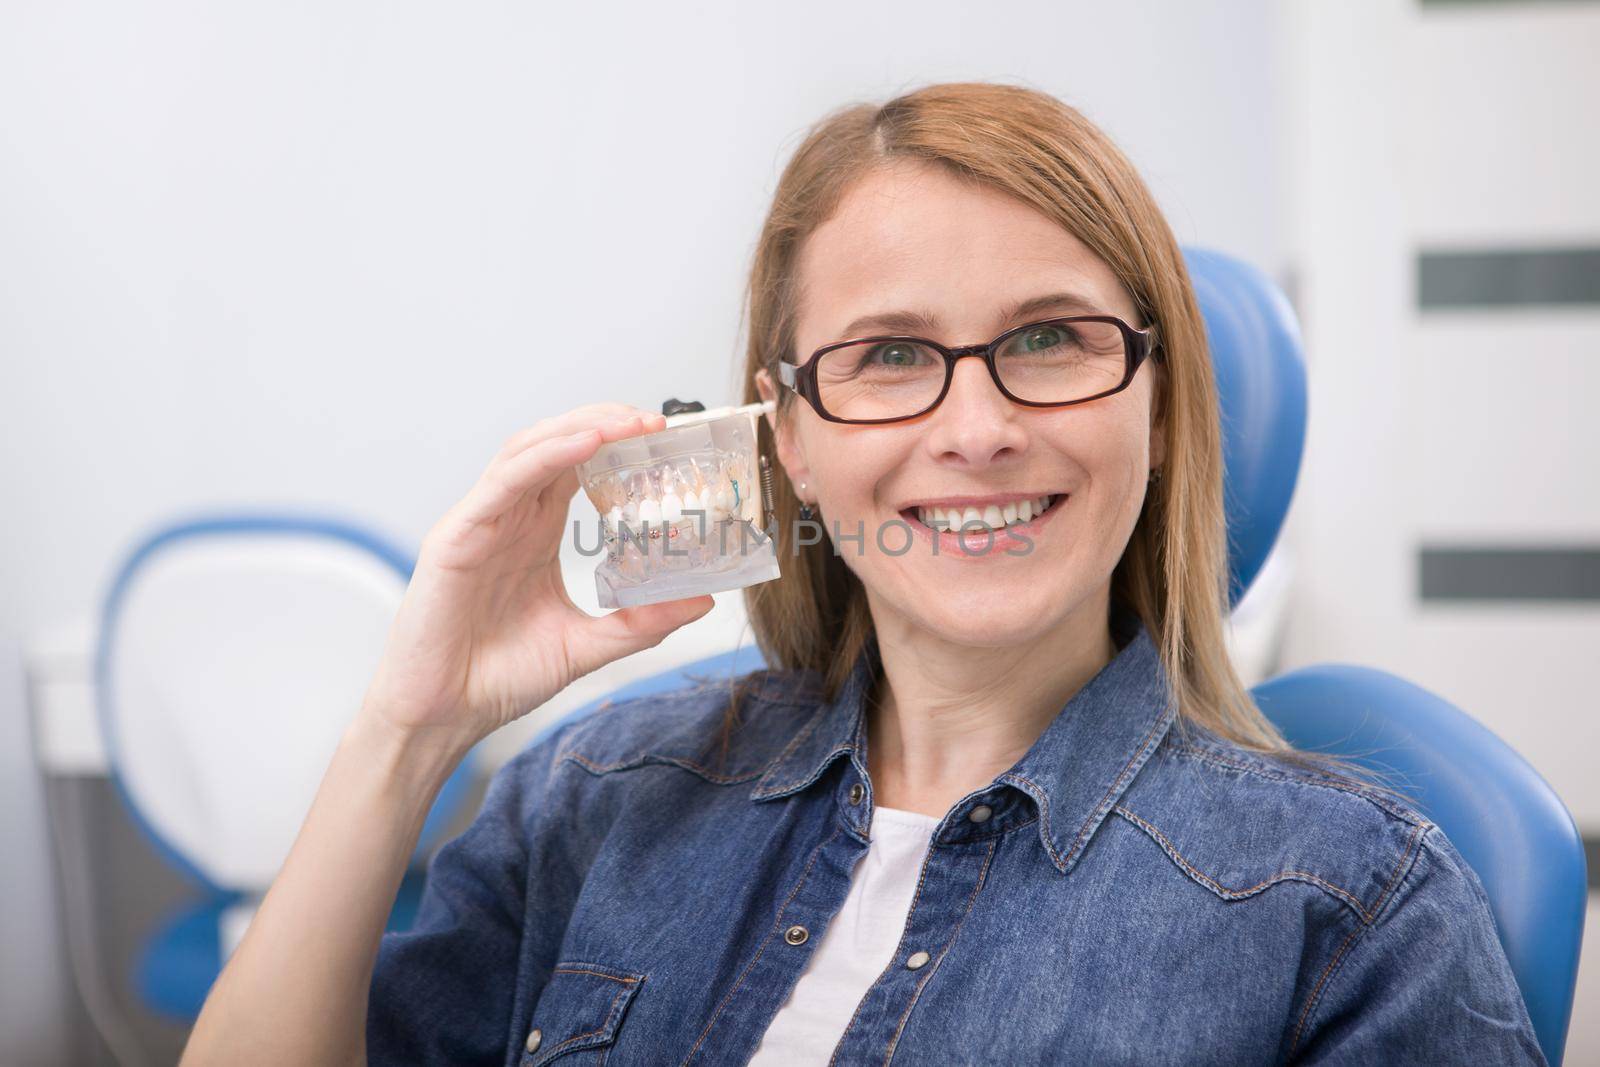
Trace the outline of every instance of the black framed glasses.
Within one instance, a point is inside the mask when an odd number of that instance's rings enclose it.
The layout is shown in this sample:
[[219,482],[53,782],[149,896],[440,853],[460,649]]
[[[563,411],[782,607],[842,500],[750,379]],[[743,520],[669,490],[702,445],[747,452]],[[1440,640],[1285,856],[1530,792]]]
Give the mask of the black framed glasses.
[[872,336],[841,341],[818,348],[802,365],[779,361],[779,380],[804,398],[823,419],[844,423],[885,423],[915,418],[935,408],[947,396],[957,359],[981,355],[998,390],[1014,403],[1036,407],[1059,407],[1096,400],[1127,388],[1146,357],[1161,362],[1153,326],[1138,330],[1111,315],[1082,315],[1041,320],[1009,329],[987,344],[949,347],[928,339],[909,336]]

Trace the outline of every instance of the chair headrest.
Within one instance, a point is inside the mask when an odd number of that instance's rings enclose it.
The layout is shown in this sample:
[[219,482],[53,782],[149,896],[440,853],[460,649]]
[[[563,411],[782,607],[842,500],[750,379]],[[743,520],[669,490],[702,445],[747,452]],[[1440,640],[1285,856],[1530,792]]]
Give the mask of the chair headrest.
[[1262,271],[1236,258],[1213,250],[1185,247],[1183,251],[1206,327],[1219,395],[1225,462],[1225,499],[1229,536],[1231,604],[1236,606],[1255,579],[1281,530],[1295,487],[1304,446],[1307,399],[1307,383],[1298,321],[1283,291]]
[[[340,737],[369,683],[412,571],[411,558],[379,537],[352,524],[316,516],[228,514],[164,524],[134,548],[119,567],[107,595],[96,654],[96,699],[114,781],[134,816],[168,861],[210,889],[253,891],[270,883],[291,844]],[[424,843],[438,836],[469,783],[459,773],[428,819]]]

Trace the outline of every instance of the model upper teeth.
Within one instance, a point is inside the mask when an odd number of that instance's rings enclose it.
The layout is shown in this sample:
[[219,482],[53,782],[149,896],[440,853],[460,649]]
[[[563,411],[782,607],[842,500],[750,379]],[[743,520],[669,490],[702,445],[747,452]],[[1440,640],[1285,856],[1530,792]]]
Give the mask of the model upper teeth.
[[963,528],[974,529],[977,523],[992,529],[1030,521],[1045,510],[1056,499],[1054,495],[1047,495],[1037,498],[1026,498],[997,505],[991,504],[982,509],[972,506],[963,508],[921,507],[916,508],[917,519],[931,528],[961,533]]
[[657,471],[634,471],[621,475],[608,475],[587,488],[598,509],[602,510],[614,531],[625,525],[636,529],[643,525],[658,528],[665,526],[709,524],[740,518],[756,521],[754,481],[747,462],[731,462],[716,468],[697,464],[680,469],[669,466]]

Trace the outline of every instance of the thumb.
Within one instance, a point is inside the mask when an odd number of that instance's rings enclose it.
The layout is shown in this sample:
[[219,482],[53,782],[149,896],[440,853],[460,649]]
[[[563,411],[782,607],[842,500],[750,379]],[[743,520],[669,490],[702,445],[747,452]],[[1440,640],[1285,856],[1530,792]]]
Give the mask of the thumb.
[[714,597],[707,595],[619,609],[602,616],[591,616],[587,623],[581,625],[570,646],[573,650],[575,677],[580,677],[608,663],[657,644],[673,631],[707,614],[715,604]]

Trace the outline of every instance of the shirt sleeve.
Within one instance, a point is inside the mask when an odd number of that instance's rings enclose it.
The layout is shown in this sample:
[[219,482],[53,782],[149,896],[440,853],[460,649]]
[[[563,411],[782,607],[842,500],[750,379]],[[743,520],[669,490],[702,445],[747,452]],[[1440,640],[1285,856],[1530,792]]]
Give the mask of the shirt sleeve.
[[1338,949],[1309,1004],[1289,1062],[1296,1065],[1486,1063],[1548,1067],[1511,966],[1505,954],[1487,896],[1478,877],[1437,826],[1430,826],[1422,837],[1415,862],[1373,922]]
[[407,931],[386,933],[381,941],[370,990],[366,1030],[370,1065],[501,1064],[505,1062],[518,959],[526,914],[528,875],[527,819],[539,806],[570,723],[524,750],[494,773],[480,811],[467,830],[440,848],[429,865],[425,886],[413,925]]

